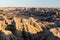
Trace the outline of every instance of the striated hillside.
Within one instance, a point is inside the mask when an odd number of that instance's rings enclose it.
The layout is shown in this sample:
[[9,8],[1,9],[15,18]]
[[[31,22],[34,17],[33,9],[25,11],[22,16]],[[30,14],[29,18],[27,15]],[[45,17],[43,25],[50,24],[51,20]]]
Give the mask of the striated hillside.
[[27,8],[23,9],[18,9],[14,10],[10,11],[12,10],[5,11],[1,11],[0,9],[0,40],[60,40],[60,10],[55,9],[51,9],[50,7],[50,9],[46,8],[45,9],[43,8],[37,9],[39,8]]

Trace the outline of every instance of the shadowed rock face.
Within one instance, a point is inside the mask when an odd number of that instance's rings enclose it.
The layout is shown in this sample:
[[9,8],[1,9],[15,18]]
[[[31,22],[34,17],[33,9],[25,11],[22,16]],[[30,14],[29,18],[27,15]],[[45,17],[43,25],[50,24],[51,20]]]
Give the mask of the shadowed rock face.
[[[9,10],[7,14],[7,12],[8,11],[4,12],[2,10],[3,14],[0,14],[0,39],[3,40],[60,40],[60,23],[59,25],[60,21],[60,15],[59,17],[60,11],[56,9],[51,8],[53,9],[51,9],[47,8],[49,9],[39,8],[40,9],[36,8],[27,8],[23,9],[19,9],[13,10],[12,11],[11,10],[12,14],[9,13],[11,11]],[[15,12],[16,12],[16,13],[15,14]],[[20,13],[19,14],[19,12],[20,12]],[[5,13],[6,13],[6,14],[5,15]],[[12,15],[14,16],[11,16]]]

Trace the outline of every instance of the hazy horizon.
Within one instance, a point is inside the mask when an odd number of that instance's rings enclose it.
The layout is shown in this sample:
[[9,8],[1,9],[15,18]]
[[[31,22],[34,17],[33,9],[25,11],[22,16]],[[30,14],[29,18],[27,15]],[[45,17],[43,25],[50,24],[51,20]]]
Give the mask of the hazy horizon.
[[0,0],[0,7],[53,7],[60,8],[60,0]]

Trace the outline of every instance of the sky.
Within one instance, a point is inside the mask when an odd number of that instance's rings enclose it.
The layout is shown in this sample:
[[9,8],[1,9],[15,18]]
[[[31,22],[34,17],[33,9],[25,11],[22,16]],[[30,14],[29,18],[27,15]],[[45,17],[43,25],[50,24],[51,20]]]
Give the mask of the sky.
[[60,0],[0,0],[0,7],[60,7]]

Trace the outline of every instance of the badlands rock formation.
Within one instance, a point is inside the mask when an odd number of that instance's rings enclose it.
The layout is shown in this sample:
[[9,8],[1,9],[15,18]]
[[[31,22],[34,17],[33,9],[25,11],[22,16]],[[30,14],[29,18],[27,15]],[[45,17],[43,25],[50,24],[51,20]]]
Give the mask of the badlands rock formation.
[[[13,10],[11,11],[10,9],[8,12],[7,11],[1,11],[2,13],[0,13],[0,40],[60,40],[60,11],[56,9],[54,9],[52,8],[52,9],[44,9],[44,8],[41,9],[41,8],[39,9],[39,8],[25,8],[25,9],[16,9],[16,10]],[[18,13],[18,10],[20,13]],[[12,12],[12,14],[10,14]],[[15,13],[15,12],[17,12]],[[10,13],[9,12],[10,12]]]

